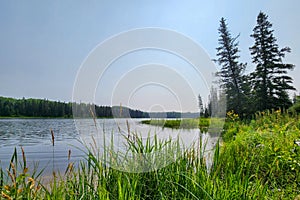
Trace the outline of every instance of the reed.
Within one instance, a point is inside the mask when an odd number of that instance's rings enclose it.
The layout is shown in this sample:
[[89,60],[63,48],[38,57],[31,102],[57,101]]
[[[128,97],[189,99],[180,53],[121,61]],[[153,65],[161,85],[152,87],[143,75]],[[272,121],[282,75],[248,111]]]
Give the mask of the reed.
[[40,198],[39,194],[41,190],[41,186],[39,182],[40,181],[40,177],[44,170],[41,170],[38,174],[35,168],[31,174],[29,174],[29,170],[27,166],[25,152],[21,146],[22,157],[22,161],[19,162],[18,157],[17,150],[15,147],[11,160],[10,164],[5,174],[1,168],[0,173],[0,189],[1,195],[3,199],[38,199]]
[[51,136],[52,150],[52,170],[54,179],[56,177],[55,172],[55,163],[54,165],[55,157],[55,137],[54,132],[51,128],[50,130]]
[[[0,170],[0,189],[2,198],[23,199],[127,199],[264,199],[295,199],[299,197],[300,191],[300,147],[294,141],[300,140],[300,122],[298,117],[275,111],[268,113],[258,113],[256,119],[248,122],[244,122],[237,119],[233,120],[227,120],[223,136],[224,140],[221,145],[217,144],[214,153],[213,163],[209,171],[205,161],[204,142],[199,142],[200,146],[195,146],[189,149],[179,148],[178,141],[173,142],[168,140],[161,141],[157,139],[143,141],[137,133],[130,133],[132,137],[124,136],[128,144],[128,154],[114,151],[112,146],[106,148],[103,156],[89,149],[85,150],[85,159],[76,166],[70,162],[67,167],[65,173],[59,178],[53,180],[49,187],[40,184],[36,176],[28,175],[25,152],[22,157],[23,162],[19,163],[16,150],[12,157],[12,162],[7,171]],[[172,151],[176,154],[166,154],[174,161],[162,168],[153,169],[144,173],[134,173],[117,170],[116,166],[132,167],[138,169],[149,166],[142,162],[146,159],[138,160],[138,156],[135,163],[131,163],[130,159],[124,162],[124,158],[131,153],[133,155],[147,155],[146,158],[158,163],[164,159],[155,160],[155,156],[151,158],[155,151],[165,149]],[[122,157],[123,162],[119,162]]]

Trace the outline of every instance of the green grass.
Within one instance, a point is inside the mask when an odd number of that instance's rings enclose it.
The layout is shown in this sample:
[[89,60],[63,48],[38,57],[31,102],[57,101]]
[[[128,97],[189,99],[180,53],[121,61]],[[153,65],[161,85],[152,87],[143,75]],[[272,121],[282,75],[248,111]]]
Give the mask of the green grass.
[[[229,114],[226,122],[221,144],[216,146],[214,160],[209,174],[206,168],[205,159],[203,152],[196,153],[195,151],[179,149],[177,142],[163,141],[156,139],[142,143],[140,138],[136,134],[134,139],[128,139],[128,143],[131,154],[140,152],[153,153],[164,148],[171,151],[178,150],[176,154],[167,154],[177,160],[163,168],[144,173],[133,173],[119,171],[99,161],[104,159],[89,150],[86,154],[86,160],[74,168],[71,163],[63,175],[53,175],[53,181],[46,186],[38,182],[42,177],[36,174],[29,176],[26,164],[26,158],[24,153],[21,164],[14,153],[12,164],[8,170],[1,170],[0,177],[0,192],[3,199],[105,199],[210,199],[295,199],[300,193],[300,147],[294,141],[300,139],[300,120],[298,116],[293,116],[279,112],[273,113],[258,113],[256,119],[249,122],[241,122],[236,115]],[[109,154],[111,166],[123,164],[118,162],[118,158],[123,158],[124,154],[120,154],[108,148],[104,157]],[[150,167],[143,164],[143,159],[136,158],[136,162],[127,162],[123,167],[141,167]],[[180,154],[180,158],[176,159]]]
[[166,128],[176,128],[174,129],[183,128],[189,129],[196,128],[208,128],[210,124],[210,119],[208,118],[197,118],[193,119],[170,119],[172,120],[158,119],[144,120],[140,123],[145,124],[159,126]]

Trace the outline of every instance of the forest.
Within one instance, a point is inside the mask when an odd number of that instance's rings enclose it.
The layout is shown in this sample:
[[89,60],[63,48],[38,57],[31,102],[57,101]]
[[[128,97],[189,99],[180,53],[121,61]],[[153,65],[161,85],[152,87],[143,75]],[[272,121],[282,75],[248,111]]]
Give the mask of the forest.
[[0,117],[33,117],[38,118],[42,117],[55,118],[69,118],[73,117],[73,112],[76,111],[76,116],[85,117],[91,117],[90,109],[92,109],[94,114],[99,118],[164,118],[194,118],[200,115],[197,113],[166,112],[147,112],[120,106],[100,106],[92,104],[78,103],[69,103],[57,101],[52,101],[45,99],[33,99],[31,98],[27,99],[25,98],[19,99],[4,97],[0,97]]
[[[69,103],[57,101],[52,101],[45,99],[31,99],[33,98],[25,99],[27,98],[17,99],[5,97],[0,97],[0,116],[5,117],[53,117],[68,118],[72,117],[72,108],[74,105],[74,109],[78,109],[87,110],[92,106],[91,104],[77,103]],[[102,117],[109,118],[113,117],[113,113],[117,111],[117,107],[103,106],[93,105],[93,107],[97,117]],[[133,110],[128,108],[124,108],[121,110],[125,110],[124,113],[129,113],[132,118],[142,118],[149,117],[149,114],[138,110]],[[118,116],[116,117],[126,117],[124,116]],[[82,117],[88,117],[87,115]]]

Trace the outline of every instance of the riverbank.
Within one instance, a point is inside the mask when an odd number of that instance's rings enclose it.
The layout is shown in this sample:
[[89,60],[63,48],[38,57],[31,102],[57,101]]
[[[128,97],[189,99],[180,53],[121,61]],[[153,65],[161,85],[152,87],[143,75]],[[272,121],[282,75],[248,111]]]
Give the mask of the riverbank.
[[[41,178],[37,173],[29,175],[26,166],[26,156],[18,159],[17,163],[21,161],[22,165],[18,165],[19,173],[16,172],[16,164],[12,165],[7,172],[3,168],[1,172],[0,191],[3,198],[62,199],[78,199],[82,198],[93,199],[295,199],[300,193],[300,143],[300,121],[299,116],[293,116],[279,112],[272,113],[260,113],[256,115],[256,119],[249,122],[240,121],[238,116],[231,113],[227,116],[227,120],[222,135],[223,142],[222,146],[217,145],[212,167],[208,170],[205,162],[206,158],[203,152],[199,151],[181,149],[179,153],[174,155],[173,160],[177,159],[165,167],[145,173],[133,173],[121,171],[100,163],[100,159],[91,151],[86,156],[86,162],[81,164],[75,169],[72,164],[67,165],[65,173],[60,176],[56,174],[53,175],[53,181],[47,186],[38,183]],[[174,144],[164,141],[144,144],[140,142],[141,138],[136,137],[128,141],[133,152],[145,152],[152,153],[163,147],[168,147],[172,150]],[[117,156],[116,151],[109,154]],[[113,163],[119,159],[112,159]],[[143,165],[141,164],[133,166],[139,167]]]
[[198,128],[208,128],[210,124],[211,119],[209,118],[193,118],[191,119],[174,119],[170,120],[164,119],[156,119],[144,120],[140,122],[143,124],[153,125],[156,126],[160,126],[164,128],[176,128],[174,129],[183,128],[189,129]]

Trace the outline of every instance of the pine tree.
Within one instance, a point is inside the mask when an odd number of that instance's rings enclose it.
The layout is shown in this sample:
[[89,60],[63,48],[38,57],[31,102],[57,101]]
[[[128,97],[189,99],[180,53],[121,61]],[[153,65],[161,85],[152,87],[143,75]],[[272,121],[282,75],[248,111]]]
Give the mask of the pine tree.
[[290,106],[291,102],[288,95],[288,90],[296,90],[292,85],[292,78],[287,75],[288,70],[294,69],[294,65],[290,64],[285,64],[281,61],[284,57],[286,52],[290,52],[290,48],[287,47],[282,49],[279,49],[276,39],[273,34],[272,25],[268,20],[268,16],[262,12],[260,12],[257,18],[257,24],[254,28],[251,37],[253,37],[255,41],[254,45],[250,49],[253,63],[256,64],[256,70],[252,74],[253,86],[254,94],[256,102],[255,105],[257,110],[263,110],[277,108],[286,108]]
[[243,106],[244,108],[243,100],[245,97],[242,90],[243,77],[243,73],[247,64],[239,63],[238,58],[239,60],[239,55],[238,42],[236,41],[239,36],[233,38],[230,33],[227,26],[225,18],[221,18],[220,22],[220,26],[218,30],[220,35],[218,41],[220,46],[216,48],[217,54],[218,59],[216,61],[221,67],[220,71],[216,73],[221,79],[221,84],[225,91],[227,103],[227,110],[233,110],[237,113],[240,114],[244,111]]
[[218,92],[216,87],[212,86],[210,92],[209,97],[208,108],[208,112],[210,117],[217,117],[218,109]]
[[204,114],[204,110],[203,103],[200,93],[198,96],[198,104],[200,113],[199,114],[201,118]]

